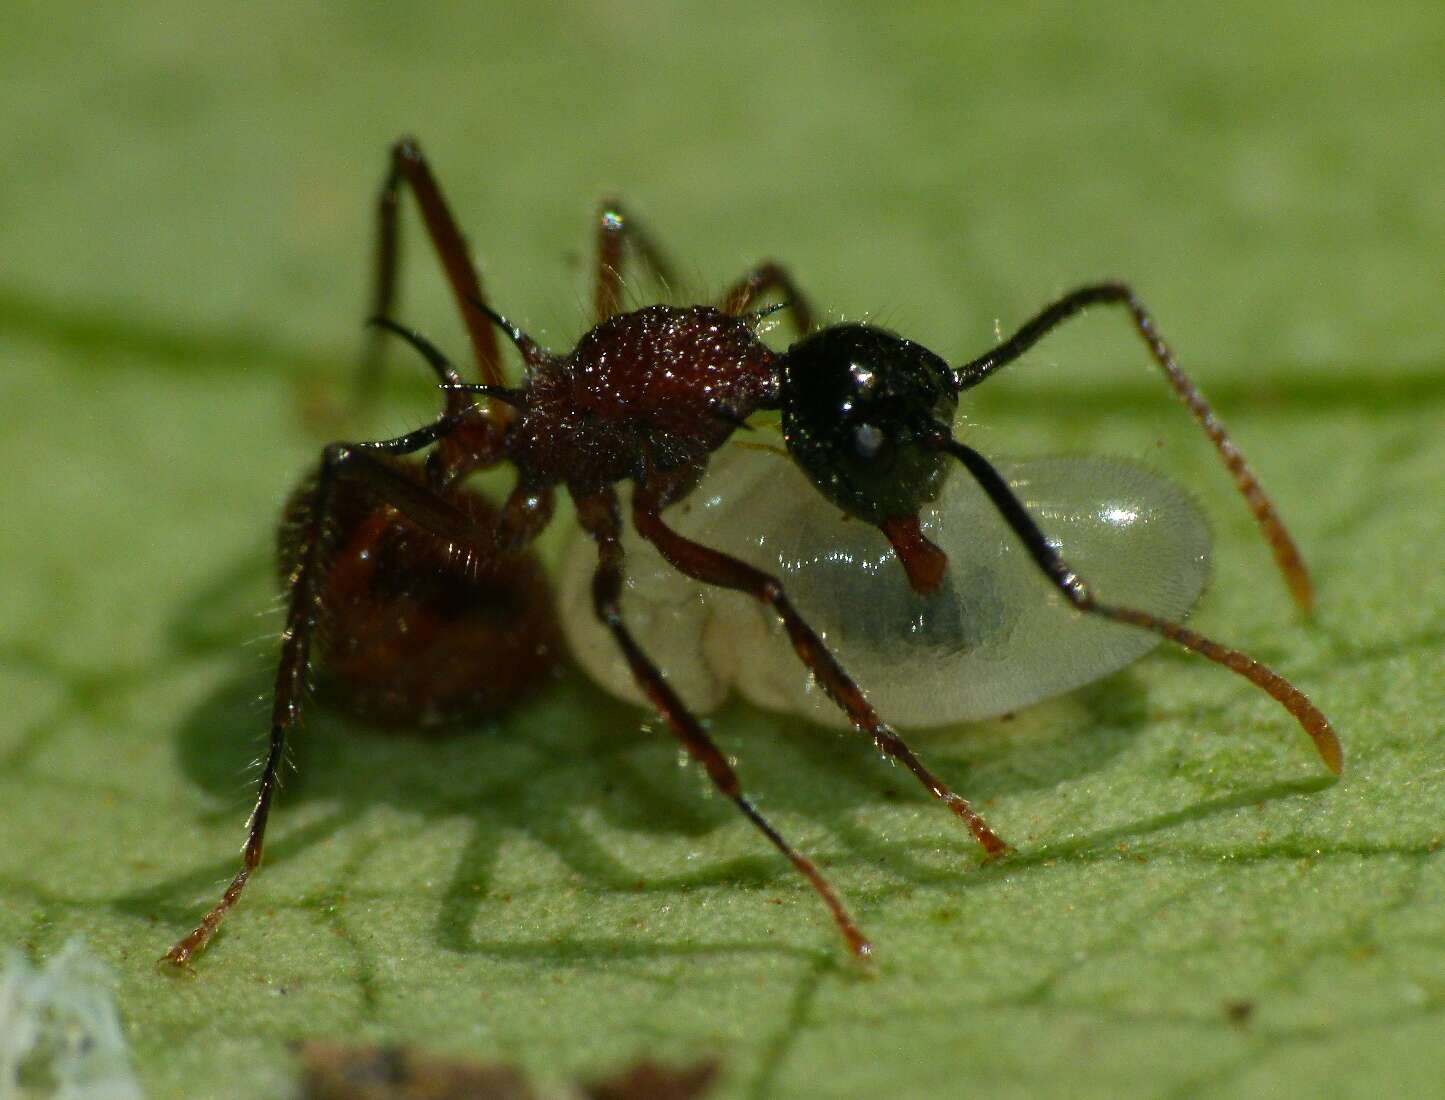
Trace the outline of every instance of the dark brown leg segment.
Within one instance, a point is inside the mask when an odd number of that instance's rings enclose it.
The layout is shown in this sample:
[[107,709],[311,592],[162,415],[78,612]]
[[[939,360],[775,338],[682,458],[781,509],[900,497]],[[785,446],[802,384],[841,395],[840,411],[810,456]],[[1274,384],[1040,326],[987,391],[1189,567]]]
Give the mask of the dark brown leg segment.
[[[484,298],[481,282],[464,239],[418,144],[410,137],[400,139],[391,149],[389,170],[378,200],[378,231],[371,315],[390,318],[395,303],[398,271],[400,263],[399,202],[402,183],[409,185],[417,200],[433,247],[437,252],[469,335],[483,384],[503,385],[498,346],[492,325],[470,303]],[[374,342],[367,352],[363,389],[374,391],[379,371],[379,346]],[[512,414],[502,406],[493,413],[504,419]]]
[[1008,850],[1008,845],[999,838],[967,801],[926,768],[900,736],[884,722],[818,636],[796,611],[778,580],[740,560],[697,543],[675,532],[659,517],[656,502],[649,502],[639,493],[633,516],[638,532],[654,544],[665,559],[684,574],[708,584],[741,591],[768,605],[780,618],[800,659],[857,728],[872,737],[879,749],[903,763],[921,784],[963,820],[989,855],[994,857]]
[[630,246],[643,262],[651,275],[665,286],[676,285],[673,270],[665,255],[639,223],[625,211],[623,205],[614,198],[602,202],[599,213],[594,301],[594,321],[598,323],[622,311],[622,274],[625,249]]
[[496,538],[498,547],[504,551],[518,550],[534,541],[551,520],[554,508],[554,495],[551,488],[535,489],[519,482],[509,494],[503,506]]
[[746,274],[728,290],[721,300],[720,307],[726,313],[738,315],[748,310],[757,299],[774,290],[778,291],[786,302],[800,336],[806,336],[814,330],[815,316],[808,299],[798,287],[785,267],[774,261],[765,261]]
[[986,354],[956,369],[960,389],[970,388],[1020,356],[1053,329],[1093,304],[1123,305],[1154,360],[1215,447],[1271,547],[1278,566],[1297,605],[1308,614],[1314,603],[1313,586],[1301,555],[1272,502],[1204,396],[1178,365],[1173,353],[1157,329],[1154,320],[1130,286],[1116,281],[1081,287],[1045,308],[1013,335]]
[[465,545],[476,537],[471,520],[443,499],[400,476],[368,452],[403,454],[425,447],[455,427],[456,418],[448,413],[432,425],[392,440],[328,446],[323,453],[309,531],[299,565],[289,579],[290,599],[275,687],[269,746],[243,852],[242,867],[201,923],[168,951],[162,960],[183,966],[204,947],[239,898],[249,878],[261,861],[265,832],[289,732],[298,719],[310,669],[310,651],[320,612],[319,599],[332,550],[329,535],[331,501],[341,481],[356,482],[421,526]]
[[622,585],[623,551],[619,540],[620,524],[615,493],[609,488],[599,495],[576,501],[579,521],[598,544],[599,562],[593,585],[594,609],[600,621],[609,629],[626,658],[637,683],[692,758],[702,764],[716,788],[733,801],[744,814],[812,885],[831,913],[850,950],[858,957],[870,956],[872,947],[825,878],[812,862],[794,849],[746,798],[736,773],[683,701],[674,692],[650,658],[643,652],[622,620],[619,603]]
[[1269,694],[1291,714],[1312,739],[1323,762],[1338,775],[1344,762],[1341,744],[1324,714],[1285,678],[1243,652],[1221,644],[1183,626],[1139,610],[1101,603],[1051,544],[1008,485],[990,463],[976,451],[941,432],[935,443],[959,459],[979,483],[1045,575],[1079,611],[1155,632],[1165,638],[1239,674]]

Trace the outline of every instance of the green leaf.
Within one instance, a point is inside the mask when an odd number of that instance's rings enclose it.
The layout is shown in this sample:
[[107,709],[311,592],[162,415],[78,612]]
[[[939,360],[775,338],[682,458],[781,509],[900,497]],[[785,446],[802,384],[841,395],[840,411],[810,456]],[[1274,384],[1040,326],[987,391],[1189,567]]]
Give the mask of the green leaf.
[[[273,1096],[293,1080],[295,1039],[397,1043],[519,1065],[557,1080],[634,1060],[722,1058],[725,1096],[1443,1094],[1445,772],[1440,765],[1445,450],[1439,265],[1445,220],[1439,5],[1351,11],[1300,4],[960,13],[955,6],[502,6],[426,11],[391,4],[270,12],[217,4],[68,9],[23,3],[7,16],[0,109],[0,338],[4,523],[0,523],[0,944],[51,958],[77,933],[111,966],[136,1068],[153,1096]],[[190,980],[164,975],[152,962],[201,915],[236,866],[278,631],[268,552],[279,502],[324,439],[302,425],[304,410],[345,394],[359,345],[373,200],[390,140],[418,131],[482,260],[496,304],[555,347],[583,329],[591,202],[616,192],[641,209],[703,298],[767,254],[787,260],[828,317],[873,317],[960,361],[1067,286],[1113,274],[1131,278],[1275,495],[1321,583],[1315,620],[1295,617],[1244,508],[1118,317],[1099,311],[978,392],[969,438],[987,454],[1092,451],[1140,456],[1197,492],[1217,524],[1218,572],[1197,624],[1279,667],[1331,714],[1347,747],[1345,776],[1330,784],[1301,733],[1269,699],[1204,662],[1163,651],[1103,683],[1003,721],[914,737],[928,763],[980,805],[1019,854],[984,868],[967,833],[863,742],[736,706],[712,727],[766,813],[828,873],[878,947],[876,976],[857,971],[808,887],[687,768],[664,730],[575,677],[515,715],[443,743],[378,735],[313,710],[273,821],[265,866]],[[403,316],[460,355],[464,338],[413,216]],[[434,398],[400,357],[378,433],[412,426]]]

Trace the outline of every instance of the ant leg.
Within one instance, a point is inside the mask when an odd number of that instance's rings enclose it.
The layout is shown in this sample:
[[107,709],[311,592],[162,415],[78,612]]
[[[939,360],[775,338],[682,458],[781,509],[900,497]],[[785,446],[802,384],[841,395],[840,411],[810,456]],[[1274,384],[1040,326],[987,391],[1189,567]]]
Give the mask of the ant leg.
[[609,199],[600,204],[599,212],[594,299],[594,320],[599,323],[622,311],[622,270],[624,247],[630,245],[642,260],[652,276],[668,288],[676,283],[672,266],[656,243],[634,218],[627,214],[619,200]]
[[[400,261],[399,202],[402,183],[408,184],[416,198],[432,243],[440,259],[469,335],[482,383],[501,386],[504,382],[496,337],[490,323],[474,309],[470,302],[483,299],[482,285],[466,243],[416,140],[405,136],[391,147],[389,169],[377,201],[378,225],[371,316],[389,317],[395,304],[397,276]],[[373,337],[365,358],[362,380],[363,397],[375,392],[380,372],[380,343]],[[487,414],[503,423],[512,415],[502,406]]]
[[519,481],[510,492],[502,507],[496,535],[497,546],[504,552],[514,552],[531,543],[551,521],[554,508],[554,495],[551,487],[538,489]]
[[1216,449],[1270,545],[1277,564],[1296,604],[1308,615],[1314,604],[1313,584],[1301,554],[1271,500],[1207,400],[1179,366],[1172,351],[1159,332],[1152,317],[1130,286],[1117,281],[1084,286],[1062,297],[1024,324],[1015,334],[984,355],[956,369],[959,390],[970,388],[1022,355],[1050,331],[1095,303],[1125,306],[1136,329],[1157,364]]
[[934,443],[956,457],[969,470],[1023,544],[1039,568],[1076,609],[1103,618],[1149,630],[1248,679],[1282,705],[1312,739],[1325,765],[1337,774],[1342,770],[1343,756],[1340,743],[1325,715],[1285,678],[1243,652],[1221,644],[1183,626],[1139,610],[1101,603],[1051,544],[1004,479],[981,454],[940,431]]
[[785,267],[774,261],[769,260],[759,264],[735,283],[722,298],[719,308],[726,313],[737,316],[747,310],[754,300],[772,290],[780,292],[792,315],[799,336],[805,336],[813,331],[815,324],[814,314],[808,299],[798,287]]
[[633,521],[640,534],[654,544],[665,559],[682,573],[706,584],[741,591],[768,605],[780,618],[800,659],[857,728],[872,737],[879,750],[902,762],[921,784],[966,823],[989,856],[998,856],[1009,849],[965,799],[932,773],[888,724],[881,718],[813,629],[799,615],[777,579],[736,558],[694,542],[670,528],[659,516],[660,503],[639,496],[634,503]]
[[[667,287],[676,283],[672,266],[651,237],[617,200],[611,199],[601,203],[599,215],[596,280],[594,302],[595,321],[600,322],[622,310],[622,264],[625,245],[632,244],[652,276]],[[735,283],[722,298],[719,308],[726,313],[737,315],[745,311],[754,299],[774,289],[782,293],[791,309],[799,335],[807,335],[814,327],[813,312],[809,302],[783,265],[770,260],[761,263]]]
[[656,666],[636,642],[621,616],[620,603],[623,575],[623,549],[619,538],[620,524],[616,495],[610,488],[576,501],[579,522],[598,544],[599,562],[593,581],[593,608],[599,620],[610,630],[626,659],[637,683],[692,758],[702,764],[715,787],[734,802],[742,812],[811,884],[825,903],[852,953],[867,958],[873,949],[825,878],[812,862],[793,848],[747,799],[733,768]]
[[[321,611],[319,603],[332,550],[331,509],[339,484],[353,481],[419,525],[464,545],[479,540],[472,520],[448,502],[400,475],[372,453],[405,454],[428,445],[455,428],[458,418],[447,413],[431,425],[391,440],[329,445],[324,449],[310,510],[310,520],[299,564],[288,581],[291,593],[275,687],[270,738],[255,806],[249,818],[241,868],[218,901],[193,931],[169,949],[162,961],[184,966],[209,941],[230,909],[236,904],[248,880],[261,861],[265,831],[289,732],[298,720],[310,669],[310,651]],[[490,532],[485,547],[491,553]]]

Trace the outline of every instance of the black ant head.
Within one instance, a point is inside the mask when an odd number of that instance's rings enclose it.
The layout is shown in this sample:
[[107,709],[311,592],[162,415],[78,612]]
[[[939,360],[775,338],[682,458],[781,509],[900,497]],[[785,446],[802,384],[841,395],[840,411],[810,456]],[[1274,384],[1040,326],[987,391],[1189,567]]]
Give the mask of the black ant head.
[[918,510],[936,497],[948,472],[948,456],[938,445],[939,430],[951,425],[957,403],[955,373],[941,358],[919,345],[873,326],[846,324],[826,328],[798,342],[779,358],[779,401],[785,441],[794,460],[821,492],[850,515],[882,529],[893,544],[915,588],[924,592],[938,583],[943,567],[940,553],[918,534]]

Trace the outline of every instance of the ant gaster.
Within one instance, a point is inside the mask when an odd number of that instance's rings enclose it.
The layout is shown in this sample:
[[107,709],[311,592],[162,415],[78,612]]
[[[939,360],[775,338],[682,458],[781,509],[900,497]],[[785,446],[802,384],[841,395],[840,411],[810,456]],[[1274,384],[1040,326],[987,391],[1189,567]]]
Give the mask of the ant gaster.
[[[666,282],[667,265],[652,242],[615,202],[602,205],[592,327],[565,356],[546,351],[488,306],[463,238],[416,143],[405,139],[395,146],[380,202],[374,313],[378,327],[401,335],[427,359],[445,391],[444,409],[433,422],[390,440],[330,444],[286,511],[281,558],[289,594],[270,738],[241,868],[219,902],[165,957],[182,965],[208,942],[258,864],[282,759],[313,664],[327,670],[363,717],[456,719],[519,694],[544,671],[555,638],[543,580],[525,550],[551,518],[555,490],[565,487],[599,555],[592,583],[592,607],[622,652],[638,685],[689,755],[818,892],[853,954],[867,956],[872,947],[826,879],[754,808],[732,766],[630,631],[619,607],[625,567],[618,485],[632,482],[629,520],[672,566],[699,582],[749,594],[777,614],[800,660],[849,720],[964,822],[990,858],[1009,849],[969,803],[931,772],[873,707],[771,575],[677,533],[663,513],[697,485],[712,454],[759,410],[780,410],[787,451],[820,492],[846,513],[880,529],[917,593],[937,587],[949,562],[920,532],[918,514],[958,463],[977,481],[1038,568],[1076,611],[1151,631],[1246,678],[1284,706],[1312,738],[1327,768],[1340,772],[1342,749],[1325,716],[1286,679],[1245,654],[1156,615],[1101,600],[1061,556],[990,461],[951,433],[958,396],[1019,357],[1047,333],[1092,304],[1121,306],[1167,379],[1214,445],[1264,533],[1296,602],[1308,611],[1313,593],[1303,562],[1270,501],[1202,394],[1185,375],[1131,288],[1114,282],[1086,286],[1061,297],[988,353],[956,368],[916,343],[863,323],[815,328],[810,307],[780,265],[763,263],[730,288],[719,304],[622,310],[620,268],[628,248]],[[468,384],[430,342],[390,321],[398,262],[398,202],[403,183],[414,193],[468,331],[481,382]],[[781,354],[761,342],[755,301],[780,293],[802,338]],[[469,474],[508,463],[517,481],[498,511],[461,484]],[[521,353],[525,374],[519,387],[504,383],[495,330],[499,327]],[[440,644],[421,648],[389,625],[402,611],[432,628]],[[483,645],[501,636],[511,657],[500,667]],[[487,602],[507,588],[505,576],[521,577],[499,610]],[[481,636],[470,629],[477,616],[503,625]],[[433,448],[421,467],[398,457]]]

